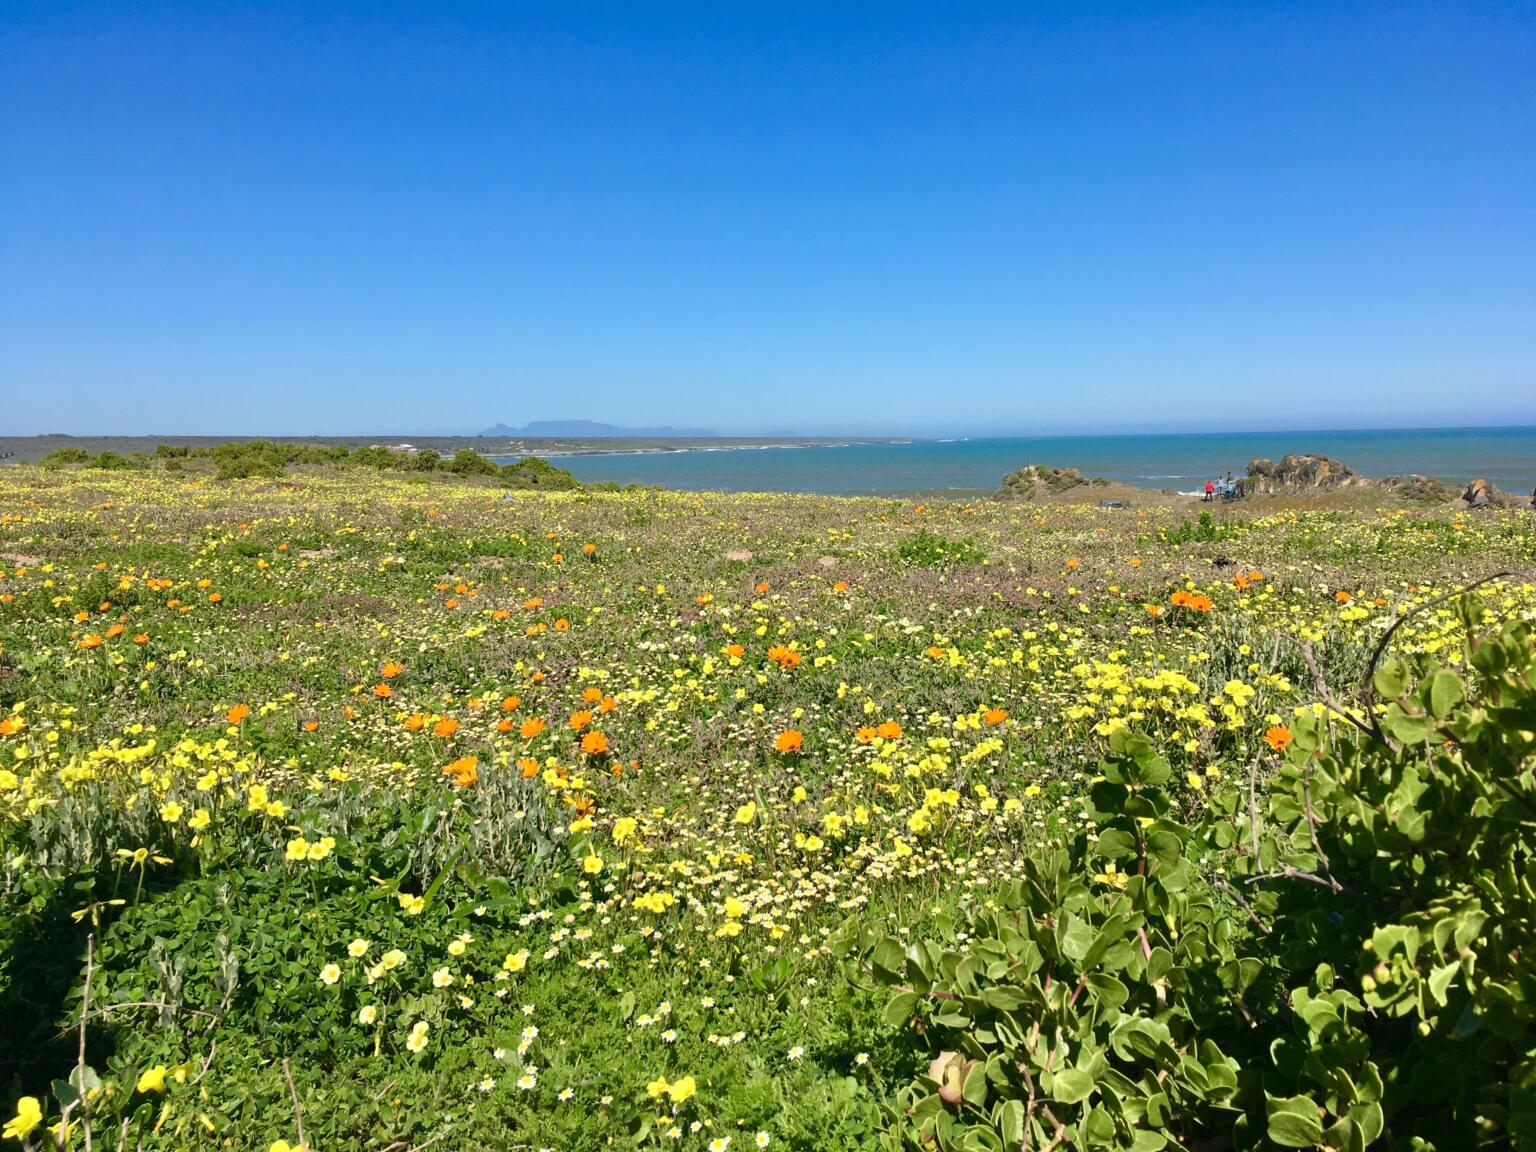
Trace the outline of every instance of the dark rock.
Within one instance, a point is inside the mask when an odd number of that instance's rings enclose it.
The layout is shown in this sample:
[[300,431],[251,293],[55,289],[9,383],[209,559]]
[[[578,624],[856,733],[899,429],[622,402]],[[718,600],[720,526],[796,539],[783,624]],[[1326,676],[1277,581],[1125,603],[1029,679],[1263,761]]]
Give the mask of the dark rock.
[[1364,478],[1359,476],[1347,465],[1324,455],[1314,454],[1289,454],[1277,463],[1267,459],[1256,459],[1247,467],[1246,492],[1262,495],[1285,492],[1313,492],[1326,491],[1363,482]]

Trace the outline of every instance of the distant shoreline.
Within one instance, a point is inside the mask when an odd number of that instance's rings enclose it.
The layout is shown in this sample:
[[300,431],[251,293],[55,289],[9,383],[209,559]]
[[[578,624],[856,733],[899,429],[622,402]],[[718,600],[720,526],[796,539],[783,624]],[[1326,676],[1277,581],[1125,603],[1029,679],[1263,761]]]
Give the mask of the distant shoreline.
[[409,445],[418,449],[431,449],[446,457],[466,447],[496,460],[518,459],[529,456],[556,457],[655,454],[776,447],[854,446],[862,444],[912,444],[925,442],[918,437],[820,437],[816,436],[730,437],[545,437],[420,436],[407,434],[322,436],[269,434],[228,436],[180,435],[113,436],[76,435],[55,433],[32,436],[0,436],[0,466],[37,462],[49,453],[62,448],[77,448],[94,454],[110,451],[125,455],[137,452],[152,453],[161,444],[207,449],[221,444],[265,441],[321,446]]

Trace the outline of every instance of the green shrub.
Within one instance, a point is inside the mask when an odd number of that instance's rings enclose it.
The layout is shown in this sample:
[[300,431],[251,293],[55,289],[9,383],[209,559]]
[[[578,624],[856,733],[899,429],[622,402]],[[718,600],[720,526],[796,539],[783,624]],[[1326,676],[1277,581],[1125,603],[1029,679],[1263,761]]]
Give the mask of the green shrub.
[[[886,1016],[935,1056],[929,1072],[899,1092],[891,1137],[900,1147],[949,1149],[1206,1147],[1441,1150],[1536,1145],[1536,645],[1527,623],[1492,628],[1467,649],[1467,678],[1427,657],[1382,660],[1371,681],[1382,707],[1346,717],[1307,713],[1288,730],[1271,731],[1275,763],[1233,773],[1199,813],[1177,811],[1168,763],[1146,738],[1119,730],[1086,806],[1089,830],[1031,864],[1025,877],[940,940],[845,939],[882,982],[898,989]],[[1484,624],[1471,600],[1461,609],[1469,636]]]
[[500,470],[496,464],[472,449],[460,449],[446,464],[446,470],[459,475],[497,475]]
[[971,539],[948,540],[924,528],[913,536],[899,543],[895,550],[897,558],[903,562],[914,566],[935,568],[959,564],[977,564],[985,561],[986,555]]
[[499,472],[501,483],[505,486],[515,488],[538,488],[560,490],[576,489],[582,486],[569,471],[558,467],[546,460],[536,457],[528,457],[501,467]]
[[51,469],[58,469],[71,466],[82,466],[92,459],[91,455],[83,449],[78,447],[65,447],[53,451],[44,456],[40,462],[41,466]]

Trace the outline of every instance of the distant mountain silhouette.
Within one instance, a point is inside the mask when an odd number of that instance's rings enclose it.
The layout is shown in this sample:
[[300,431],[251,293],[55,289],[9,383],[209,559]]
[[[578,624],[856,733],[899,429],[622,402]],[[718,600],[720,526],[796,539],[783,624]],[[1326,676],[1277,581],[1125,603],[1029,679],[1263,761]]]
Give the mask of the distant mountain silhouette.
[[521,428],[498,424],[481,432],[481,436],[494,437],[593,438],[617,437],[713,437],[719,434],[713,430],[701,428],[645,427],[625,427],[587,420],[554,420],[550,421],[534,421]]

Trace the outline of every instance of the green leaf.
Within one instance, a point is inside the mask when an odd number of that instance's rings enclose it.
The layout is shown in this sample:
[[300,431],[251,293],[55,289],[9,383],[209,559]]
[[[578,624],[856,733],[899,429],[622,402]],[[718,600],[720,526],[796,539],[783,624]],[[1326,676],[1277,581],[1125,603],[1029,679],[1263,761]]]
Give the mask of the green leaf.
[[1085,981],[1088,989],[1099,1003],[1112,1010],[1120,1008],[1128,1001],[1129,993],[1125,984],[1115,977],[1097,973],[1086,976]]
[[1409,673],[1407,665],[1400,657],[1389,656],[1382,660],[1375,670],[1372,678],[1373,686],[1378,697],[1384,700],[1393,700],[1401,696],[1407,688]]
[[912,1018],[920,998],[917,992],[904,992],[894,995],[884,1010],[884,1019],[887,1025],[894,1028],[904,1027]]
[[1087,953],[1094,940],[1093,930],[1086,922],[1071,912],[1066,912],[1058,932],[1058,944],[1062,954],[1075,963],[1079,963]]
[[1006,984],[986,988],[981,994],[982,1001],[989,1006],[1000,1011],[1013,1011],[1029,1003],[1031,998],[1020,988]]
[[1425,694],[1430,714],[1438,720],[1446,719],[1455,707],[1465,698],[1465,691],[1461,679],[1448,670],[1441,669],[1433,674],[1428,682]]
[[1107,829],[1100,833],[1095,846],[1097,853],[1106,859],[1114,860],[1132,857],[1137,851],[1135,839],[1130,833],[1119,829]]
[[1433,729],[1433,721],[1428,717],[1412,715],[1404,711],[1400,705],[1394,703],[1388,709],[1383,725],[1388,735],[1402,744],[1417,744],[1423,742]]
[[1437,1004],[1444,1008],[1447,1002],[1446,993],[1451,983],[1460,971],[1460,966],[1457,962],[1435,968],[1428,980],[1428,987]]
[[1322,1141],[1323,1132],[1318,1105],[1309,1096],[1277,1097],[1266,1094],[1267,1131],[1271,1140],[1282,1147],[1307,1149],[1314,1147]]
[[871,964],[875,974],[883,983],[890,984],[899,983],[904,978],[906,958],[905,949],[894,939],[885,936],[876,944],[871,957]]
[[1002,1103],[994,1113],[994,1123],[1006,1148],[1022,1148],[1026,1133],[1026,1113],[1023,1103],[1015,1098]]
[[1054,1074],[1050,1091],[1054,1098],[1064,1104],[1075,1104],[1087,1099],[1093,1093],[1095,1086],[1093,1078],[1087,1073],[1075,1068],[1067,1068]]

